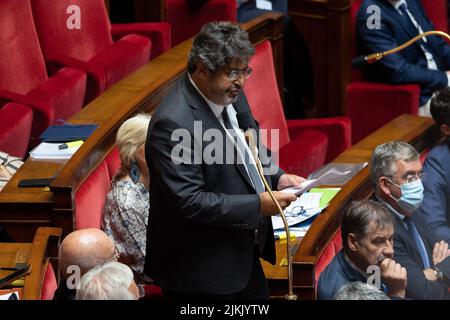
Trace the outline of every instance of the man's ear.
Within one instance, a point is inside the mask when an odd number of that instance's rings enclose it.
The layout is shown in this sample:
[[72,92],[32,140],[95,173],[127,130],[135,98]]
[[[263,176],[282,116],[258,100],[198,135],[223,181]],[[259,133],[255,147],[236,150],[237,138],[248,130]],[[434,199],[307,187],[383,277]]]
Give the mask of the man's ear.
[[388,186],[389,181],[385,178],[387,177],[380,177],[378,180],[378,184],[381,190],[384,194],[390,195],[391,193],[391,192]]
[[349,249],[352,251],[356,252],[357,250],[357,243],[358,241],[356,235],[353,233],[349,233],[348,236],[347,240]]
[[442,124],[440,127],[441,132],[446,136],[450,136],[450,127],[446,124]]
[[202,79],[206,79],[209,75],[211,73],[204,63],[202,62],[198,62],[197,65],[197,71],[199,75]]

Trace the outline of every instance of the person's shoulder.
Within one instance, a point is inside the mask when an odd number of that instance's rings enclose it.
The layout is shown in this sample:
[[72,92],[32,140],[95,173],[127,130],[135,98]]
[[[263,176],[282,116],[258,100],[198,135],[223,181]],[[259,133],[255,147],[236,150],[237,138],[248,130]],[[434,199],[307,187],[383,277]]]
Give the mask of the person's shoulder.
[[445,142],[440,144],[432,148],[426,158],[425,161],[426,162],[433,159],[444,160],[448,161],[450,157],[450,149]]

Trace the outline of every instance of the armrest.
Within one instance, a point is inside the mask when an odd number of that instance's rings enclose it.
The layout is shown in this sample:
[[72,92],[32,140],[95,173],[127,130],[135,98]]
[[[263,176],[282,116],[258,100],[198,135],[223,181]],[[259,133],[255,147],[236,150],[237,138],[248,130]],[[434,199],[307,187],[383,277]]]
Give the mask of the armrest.
[[150,39],[152,43],[151,59],[170,49],[171,45],[171,28],[169,23],[165,22],[150,22],[146,23],[140,23],[118,24],[112,24],[111,29],[111,33],[115,42],[124,36],[130,34],[138,34],[146,37]]
[[12,101],[20,103],[30,107],[33,111],[33,121],[30,140],[31,138],[32,142],[31,144],[32,146],[39,136],[54,120],[54,110],[52,106],[48,103],[30,96],[25,96],[4,90],[0,90],[0,102],[4,103]]
[[106,76],[103,69],[84,61],[61,54],[56,54],[51,56],[47,59],[47,63],[50,73],[53,74],[58,70],[65,66],[74,68],[82,71],[86,73],[88,78],[87,80],[87,84],[85,104],[86,104],[96,97],[106,89]]
[[358,141],[395,118],[400,115],[405,113],[410,114],[417,114],[419,105],[420,92],[420,88],[417,84],[395,85],[365,82],[358,82],[347,85],[347,110],[346,115],[351,118],[353,129],[352,134],[354,143]]
[[351,120],[347,117],[335,117],[331,118],[309,119],[303,119],[287,120],[288,129],[291,140],[293,140],[300,134],[306,130],[315,130],[324,133],[328,139],[328,147],[325,161],[328,162],[332,160],[349,147],[351,146]]

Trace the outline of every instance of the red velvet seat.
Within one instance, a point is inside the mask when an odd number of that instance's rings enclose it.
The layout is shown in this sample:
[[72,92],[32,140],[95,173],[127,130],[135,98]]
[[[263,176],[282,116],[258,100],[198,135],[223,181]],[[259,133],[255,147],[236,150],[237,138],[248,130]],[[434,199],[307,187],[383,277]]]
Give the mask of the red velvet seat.
[[165,0],[166,21],[171,24],[172,34],[172,45],[174,46],[198,33],[203,25],[211,21],[231,21],[236,22],[237,16],[237,5],[236,0],[216,0],[202,1],[172,0]]
[[31,109],[21,104],[15,103],[8,103],[0,108],[0,150],[14,156],[22,158],[25,156],[30,137],[30,135],[33,117],[33,113]]
[[[87,103],[113,84],[148,62],[152,51],[154,56],[170,48],[170,26],[166,23],[146,23],[111,26],[105,4],[103,0],[61,0],[53,2],[50,7],[47,0],[31,0],[34,19],[43,53],[51,71],[57,70],[60,66],[71,66],[84,71],[89,75],[86,99]],[[69,29],[66,24],[75,13],[66,13],[67,8],[72,5],[80,7],[80,29]],[[113,42],[113,38],[121,37],[117,42]]]
[[[420,90],[419,86],[414,84],[402,85],[395,85],[365,82],[364,83],[362,73],[358,70],[352,68],[351,77],[352,83],[347,88],[347,107],[346,114],[352,119],[352,139],[353,143],[357,142],[385,124],[391,120],[404,113],[417,114],[419,105]],[[355,0],[352,5],[351,10],[351,14],[352,56],[355,57],[358,55],[356,48],[356,16],[363,0]],[[376,117],[373,115],[376,111]]]
[[[350,132],[351,128],[350,119],[343,117],[302,120],[290,120],[286,121],[277,85],[270,41],[265,41],[256,47],[256,53],[250,62],[250,66],[254,69],[252,76],[246,82],[244,89],[254,117],[259,123],[261,129],[279,129],[279,164],[282,169],[305,177],[314,170],[334,158],[350,146],[351,139]],[[278,151],[276,147],[271,145],[269,137],[267,146],[274,152]]]
[[11,100],[27,105],[33,109],[33,123],[31,131],[32,137],[37,138],[43,130],[55,120],[60,118],[67,119],[81,109],[85,94],[86,76],[84,72],[70,68],[64,68],[49,78],[47,74],[43,57],[34,25],[29,1],[16,1],[0,0],[0,104]]
[[[347,88],[347,109],[346,113],[352,120],[353,131],[352,132],[353,143],[358,141],[403,113],[417,114],[419,105],[420,90],[419,85],[413,84],[397,85],[373,83],[363,81],[363,77],[360,71],[353,69],[351,74],[352,82]],[[447,0],[421,0],[428,17],[432,20],[437,30],[442,30],[447,32],[448,28],[447,15]],[[355,0],[352,5],[351,12],[352,51],[355,58],[358,54],[356,48],[355,22],[357,13],[363,0]],[[376,118],[372,115],[376,111]]]

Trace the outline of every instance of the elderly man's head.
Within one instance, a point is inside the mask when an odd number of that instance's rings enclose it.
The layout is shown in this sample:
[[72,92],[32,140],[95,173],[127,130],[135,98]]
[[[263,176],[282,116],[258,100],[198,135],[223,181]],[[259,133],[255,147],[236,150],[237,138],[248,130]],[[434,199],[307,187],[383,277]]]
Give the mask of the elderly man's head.
[[66,236],[61,245],[59,255],[59,264],[63,277],[66,277],[68,268],[70,265],[79,266],[81,275],[99,264],[109,261],[115,261],[117,257],[114,243],[101,229],[84,229],[75,231]]
[[374,151],[371,158],[371,177],[375,185],[377,195],[387,202],[402,214],[408,216],[421,205],[423,198],[423,186],[421,181],[422,175],[422,165],[419,157],[419,153],[410,145],[406,143],[394,141],[377,146]]
[[250,57],[254,55],[255,49],[249,40],[247,32],[237,25],[229,22],[211,22],[204,26],[194,40],[188,61],[188,70],[194,81],[199,89],[209,100],[218,105],[225,106],[235,102],[244,85],[245,81],[250,75],[252,70],[248,65]]

